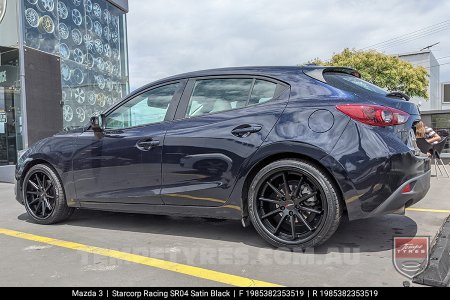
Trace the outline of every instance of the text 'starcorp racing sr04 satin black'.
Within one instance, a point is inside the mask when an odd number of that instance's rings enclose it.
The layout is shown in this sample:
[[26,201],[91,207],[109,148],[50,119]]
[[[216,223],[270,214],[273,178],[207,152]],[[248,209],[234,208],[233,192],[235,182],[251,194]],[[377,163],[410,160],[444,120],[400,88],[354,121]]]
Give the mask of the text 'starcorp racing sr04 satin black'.
[[424,197],[430,187],[430,160],[416,149],[413,125],[421,119],[417,107],[401,93],[390,93],[361,79],[357,71],[347,68],[305,66],[301,67],[257,67],[221,69],[195,72],[172,77],[150,84],[136,91],[98,117],[93,117],[85,128],[65,132],[43,140],[20,153],[16,171],[16,195],[34,221],[41,224],[49,224],[65,220],[77,208],[139,213],[191,216],[242,220],[244,225],[252,224],[264,239],[277,247],[304,248],[317,246],[327,240],[335,231],[344,215],[351,220],[401,212]]

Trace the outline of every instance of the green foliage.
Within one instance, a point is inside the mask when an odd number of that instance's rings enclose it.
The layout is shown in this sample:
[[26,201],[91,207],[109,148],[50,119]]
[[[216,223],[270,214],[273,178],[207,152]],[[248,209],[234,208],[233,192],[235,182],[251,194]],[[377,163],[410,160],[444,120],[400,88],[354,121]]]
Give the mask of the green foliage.
[[421,66],[414,66],[410,63],[404,61],[397,57],[380,53],[374,50],[362,51],[346,48],[340,53],[335,53],[329,61],[323,61],[317,58],[308,63],[313,64],[327,66],[333,66],[350,67],[360,72],[363,79],[391,91],[399,91],[411,96],[416,96],[428,99],[428,93],[429,75],[427,70]]

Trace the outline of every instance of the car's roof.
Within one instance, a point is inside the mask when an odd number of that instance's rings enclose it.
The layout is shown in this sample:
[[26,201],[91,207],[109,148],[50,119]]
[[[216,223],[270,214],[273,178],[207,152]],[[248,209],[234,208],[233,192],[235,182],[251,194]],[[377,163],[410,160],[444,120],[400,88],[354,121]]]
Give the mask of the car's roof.
[[138,89],[135,92],[145,89],[151,86],[169,81],[178,80],[195,77],[219,76],[222,75],[240,75],[263,76],[273,77],[273,78],[290,83],[293,75],[297,76],[304,71],[324,68],[323,67],[312,65],[308,65],[306,66],[259,66],[237,67],[222,68],[202,70],[180,74],[172,76],[153,82]]

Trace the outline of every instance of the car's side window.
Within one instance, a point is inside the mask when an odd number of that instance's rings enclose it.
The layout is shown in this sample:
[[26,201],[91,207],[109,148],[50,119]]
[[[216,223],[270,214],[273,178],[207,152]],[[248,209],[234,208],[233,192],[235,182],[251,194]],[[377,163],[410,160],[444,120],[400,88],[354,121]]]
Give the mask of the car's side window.
[[253,82],[253,78],[231,78],[227,79],[212,79],[196,80],[192,94],[189,101],[186,117],[192,117],[244,107],[247,103]]
[[277,87],[277,84],[275,83],[263,80],[256,80],[252,91],[251,97],[250,97],[248,105],[260,104],[271,100],[274,98]]
[[120,129],[156,123],[164,121],[170,102],[177,91],[179,87],[179,83],[173,83],[146,91],[136,96],[125,103],[106,116],[106,129]]

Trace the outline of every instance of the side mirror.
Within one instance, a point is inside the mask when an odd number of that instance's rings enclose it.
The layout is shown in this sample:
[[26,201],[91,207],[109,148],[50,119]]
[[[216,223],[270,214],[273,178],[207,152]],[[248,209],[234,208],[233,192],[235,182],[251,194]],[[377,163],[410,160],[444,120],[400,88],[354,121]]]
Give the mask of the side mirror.
[[103,132],[106,126],[105,120],[105,116],[106,115],[102,114],[98,116],[92,116],[90,120],[90,124],[93,131],[96,132]]

